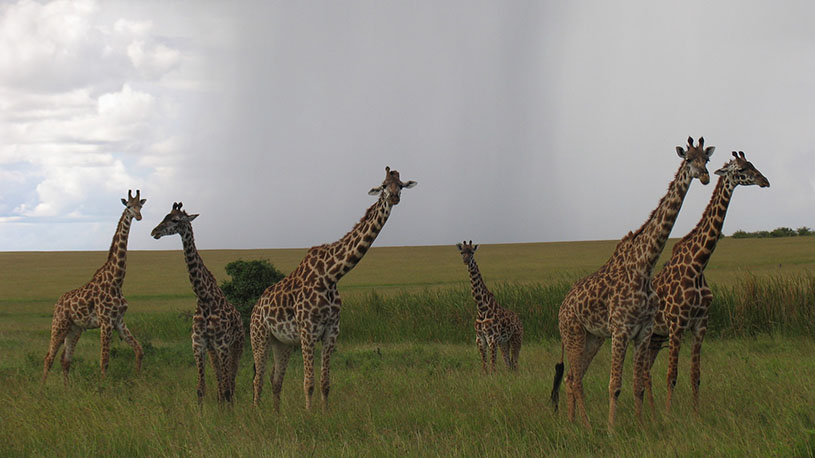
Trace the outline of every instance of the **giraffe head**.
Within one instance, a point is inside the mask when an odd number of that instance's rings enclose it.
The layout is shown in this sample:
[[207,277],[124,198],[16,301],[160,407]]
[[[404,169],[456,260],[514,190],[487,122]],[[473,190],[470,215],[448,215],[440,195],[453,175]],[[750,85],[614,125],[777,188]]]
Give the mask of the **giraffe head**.
[[729,177],[731,181],[734,185],[757,185],[762,188],[771,186],[768,179],[758,170],[754,167],[752,163],[746,160],[745,155],[742,151],[732,151],[733,159],[728,162],[720,169],[715,171],[716,175]]
[[141,209],[146,201],[146,199],[140,199],[140,190],[137,190],[135,196],[132,195],[132,190],[129,190],[127,199],[122,198],[121,200],[127,211],[130,216],[138,221],[142,220]]
[[378,195],[391,205],[397,205],[400,201],[400,196],[402,188],[413,188],[418,182],[411,180],[406,182],[402,182],[398,171],[392,170],[387,165],[385,169],[386,173],[385,179],[381,185],[370,190],[368,194],[373,196]]
[[457,244],[457,248],[458,248],[462,256],[463,262],[468,265],[473,258],[474,253],[477,249],[479,245],[474,245],[471,239],[469,243],[465,241]]
[[155,239],[159,239],[163,236],[175,234],[179,234],[184,230],[188,230],[190,227],[190,222],[196,218],[198,214],[189,215],[186,211],[182,210],[182,203],[178,202],[173,204],[171,212],[167,214],[161,222],[152,230],[151,234]]
[[704,138],[700,136],[697,147],[693,145],[694,141],[692,137],[688,137],[688,143],[687,150],[679,146],[676,147],[677,154],[684,159],[684,166],[689,169],[691,178],[698,178],[702,184],[708,184],[710,180],[709,174],[706,165],[715,149],[715,147],[704,148]]

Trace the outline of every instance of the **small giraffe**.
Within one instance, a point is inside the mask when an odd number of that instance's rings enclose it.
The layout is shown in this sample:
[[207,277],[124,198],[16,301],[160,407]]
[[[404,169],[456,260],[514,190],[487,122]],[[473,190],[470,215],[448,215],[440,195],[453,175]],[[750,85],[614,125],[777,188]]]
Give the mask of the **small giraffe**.
[[[476,343],[481,356],[482,366],[485,373],[495,372],[497,346],[500,346],[505,362],[511,370],[517,370],[518,358],[522,343],[523,335],[523,326],[517,314],[500,306],[495,299],[493,294],[489,291],[484,281],[474,258],[474,253],[479,246],[466,241],[457,245],[470,274],[473,297],[477,307],[477,316],[475,321]],[[490,366],[487,365],[487,349],[491,355]]]
[[694,408],[698,413],[701,345],[706,332],[709,309],[713,296],[704,276],[704,270],[720,238],[724,221],[734,189],[739,185],[757,185],[762,188],[770,186],[769,181],[745,157],[744,152],[734,153],[733,158],[715,173],[719,178],[709,203],[696,227],[674,246],[671,257],[662,270],[654,277],[653,286],[661,301],[655,320],[650,346],[650,358],[646,367],[645,381],[649,404],[654,407],[650,371],[659,351],[667,339],[670,343],[666,406],[666,410],[670,411],[673,390],[676,383],[679,353],[682,335],[689,330],[693,336],[691,379]]
[[311,248],[297,268],[286,277],[266,290],[255,305],[251,317],[250,334],[255,366],[254,389],[254,405],[258,406],[261,396],[265,367],[270,349],[274,355],[274,365],[270,376],[275,402],[275,409],[279,410],[281,388],[289,357],[293,349],[299,345],[303,351],[305,407],[310,411],[314,384],[314,371],[313,362],[315,342],[322,341],[321,387],[323,407],[326,408],[330,386],[329,373],[330,358],[339,332],[339,321],[341,302],[336,283],[357,264],[368,250],[389,217],[392,207],[400,202],[400,195],[403,188],[411,188],[416,185],[415,181],[402,182],[398,171],[385,167],[386,175],[382,185],[370,190],[369,195],[379,195],[378,201],[368,208],[362,219],[344,236],[336,242]]
[[132,190],[128,190],[128,199],[120,199],[125,207],[112,240],[107,261],[97,270],[90,281],[81,287],[65,293],[60,297],[55,305],[52,322],[49,349],[44,361],[42,384],[46,381],[48,373],[59,349],[64,341],[65,345],[62,355],[64,383],[68,384],[68,375],[75,347],[82,332],[87,329],[100,328],[101,342],[101,377],[105,377],[108,366],[110,345],[113,329],[117,331],[121,338],[133,348],[135,354],[136,372],[140,371],[143,355],[143,349],[130,332],[123,320],[128,305],[122,293],[122,287],[126,271],[127,243],[132,219],[141,220],[141,209],[147,199],[140,199],[140,190],[132,197]]
[[155,239],[174,234],[180,234],[191,284],[197,297],[197,306],[192,322],[192,346],[198,372],[197,394],[199,407],[202,403],[205,392],[205,374],[206,358],[208,352],[215,371],[218,387],[218,400],[232,403],[235,390],[235,381],[244,342],[244,330],[239,312],[226,298],[213,275],[205,265],[196,248],[191,223],[199,214],[189,215],[182,207],[182,202],[173,203],[172,211],[152,230],[151,234]]
[[687,150],[680,147],[675,148],[683,161],[666,194],[644,224],[636,232],[629,232],[618,244],[612,256],[598,271],[576,282],[567,294],[559,310],[559,326],[562,348],[561,361],[557,364],[551,400],[556,411],[558,406],[559,386],[563,376],[563,353],[568,356],[570,368],[566,378],[568,417],[573,422],[576,406],[586,427],[590,427],[584,404],[582,379],[590,363],[606,338],[610,337],[612,342],[612,358],[609,388],[609,409],[608,430],[613,431],[617,401],[622,383],[622,369],[628,343],[634,341],[634,379],[635,409],[637,418],[641,420],[641,407],[644,390],[643,379],[646,355],[658,302],[651,284],[652,270],[667,240],[693,178],[698,178],[704,185],[710,181],[706,165],[715,147],[704,148],[704,141],[701,137],[697,146],[693,146],[693,139],[689,137]]

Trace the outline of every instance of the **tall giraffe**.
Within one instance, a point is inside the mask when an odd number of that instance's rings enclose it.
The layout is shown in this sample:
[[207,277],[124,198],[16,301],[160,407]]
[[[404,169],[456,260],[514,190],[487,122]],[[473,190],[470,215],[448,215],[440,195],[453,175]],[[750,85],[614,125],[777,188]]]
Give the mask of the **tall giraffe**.
[[[497,302],[485,283],[474,258],[474,252],[479,248],[470,241],[456,244],[467,267],[471,278],[472,294],[477,306],[477,317],[474,325],[476,333],[476,343],[482,359],[482,367],[485,373],[495,372],[496,350],[500,346],[505,362],[510,369],[517,370],[518,358],[522,343],[523,335],[523,326],[517,314],[500,306]],[[487,366],[487,351],[489,351],[491,364]]]
[[614,426],[617,400],[622,382],[622,369],[628,343],[633,341],[635,349],[634,358],[634,388],[636,414],[640,419],[643,393],[643,376],[647,349],[658,302],[651,285],[652,270],[668,238],[692,179],[697,177],[704,185],[710,181],[706,165],[715,147],[704,148],[704,139],[700,138],[697,146],[693,146],[693,139],[689,137],[687,149],[675,148],[682,162],[666,193],[648,219],[637,231],[628,233],[618,244],[611,258],[596,272],[576,282],[564,298],[559,311],[559,326],[562,350],[561,360],[557,365],[551,399],[556,411],[558,406],[559,386],[563,376],[563,353],[567,355],[570,365],[569,373],[565,376],[569,419],[574,421],[575,403],[586,427],[590,427],[584,404],[582,379],[590,363],[606,338],[610,337],[612,342],[612,359],[609,386],[609,410],[608,427],[611,432]]
[[706,332],[709,309],[713,296],[704,276],[704,270],[720,238],[724,221],[734,189],[740,185],[757,185],[762,188],[770,186],[769,181],[745,157],[744,152],[734,153],[733,158],[715,173],[719,178],[709,203],[696,227],[684,237],[673,247],[672,256],[661,271],[654,277],[653,287],[660,299],[660,306],[655,316],[653,332],[649,349],[650,353],[645,375],[645,382],[649,403],[654,406],[650,372],[658,353],[667,339],[670,343],[667,387],[666,410],[670,410],[673,391],[676,382],[681,339],[686,330],[693,334],[693,344],[691,360],[691,379],[694,409],[698,411],[700,372],[700,357],[702,342]]
[[182,207],[182,202],[173,203],[172,211],[152,230],[151,234],[155,239],[174,234],[180,234],[191,284],[197,297],[197,307],[192,322],[192,346],[198,372],[197,397],[200,406],[205,393],[205,369],[208,352],[215,371],[218,386],[218,400],[232,403],[235,390],[235,381],[244,342],[244,331],[240,315],[236,308],[228,301],[213,275],[205,265],[196,248],[191,222],[200,215],[196,214],[189,215]]
[[129,189],[127,199],[120,199],[125,207],[112,240],[107,260],[95,273],[90,281],[83,286],[65,293],[60,297],[55,305],[52,321],[49,350],[45,358],[42,382],[45,383],[47,376],[57,352],[64,341],[65,345],[62,356],[62,364],[65,384],[68,384],[68,375],[74,350],[81,333],[87,329],[100,328],[101,342],[101,353],[100,362],[102,379],[106,375],[111,337],[113,329],[135,350],[136,370],[140,371],[143,355],[142,349],[125,324],[123,318],[128,306],[122,292],[122,287],[126,271],[127,243],[132,219],[141,220],[141,209],[147,199],[140,199],[139,189],[134,197]]
[[325,408],[330,387],[329,374],[330,359],[339,331],[339,322],[341,302],[336,283],[361,260],[385,224],[393,206],[399,203],[402,189],[415,187],[416,181],[402,182],[398,171],[385,167],[386,175],[382,185],[370,190],[369,195],[379,195],[378,201],[368,208],[362,219],[344,236],[336,242],[311,248],[297,268],[286,277],[266,290],[255,305],[251,317],[250,334],[255,366],[254,389],[254,406],[258,405],[261,395],[265,368],[270,349],[275,357],[271,377],[276,411],[279,407],[282,384],[291,351],[299,345],[302,350],[304,369],[304,390],[307,410],[311,408],[314,379],[313,359],[315,342],[322,341],[321,393]]

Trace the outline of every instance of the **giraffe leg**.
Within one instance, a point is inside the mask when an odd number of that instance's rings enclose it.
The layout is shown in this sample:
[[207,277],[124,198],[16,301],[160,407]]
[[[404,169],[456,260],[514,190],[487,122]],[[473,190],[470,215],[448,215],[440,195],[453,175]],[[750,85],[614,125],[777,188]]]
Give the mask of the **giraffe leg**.
[[239,362],[243,351],[243,345],[244,339],[242,331],[237,339],[233,343],[230,349],[230,364],[228,374],[228,376],[229,402],[234,405],[234,401],[236,385],[236,379],[239,366]]
[[693,402],[694,410],[698,416],[699,410],[699,393],[701,370],[701,350],[702,344],[706,330],[706,318],[705,321],[701,326],[694,334],[694,339],[691,358],[691,382],[693,393]]
[[511,343],[511,353],[512,369],[516,371],[518,370],[519,353],[521,349],[522,343],[522,337],[518,334],[513,336]]
[[496,365],[497,347],[495,339],[492,335],[487,338],[487,346],[489,351],[490,359],[490,372],[495,374],[496,369]]
[[59,350],[66,338],[71,326],[70,322],[55,312],[52,322],[50,343],[49,344],[49,348],[44,360],[44,364],[42,382],[44,384],[47,378],[48,373]]
[[194,330],[192,340],[192,347],[194,355],[198,376],[198,380],[196,392],[199,407],[203,406],[202,405],[206,390],[205,373],[206,360],[207,356],[205,343],[201,337]]
[[560,327],[561,334],[570,368],[565,378],[567,394],[568,415],[569,421],[574,421],[577,410],[585,427],[590,429],[590,424],[585,410],[582,380],[585,370],[588,366],[587,349],[587,339],[590,335],[578,323],[562,320]]
[[485,374],[489,374],[488,366],[487,363],[486,342],[481,336],[477,335],[476,338],[476,343],[481,357],[482,365],[482,369]]
[[271,337],[269,332],[260,325],[256,325],[253,319],[250,328],[250,338],[252,347],[255,373],[253,380],[253,405],[258,408],[264,382],[265,367],[268,360],[269,352],[270,348],[269,343]]
[[113,326],[108,322],[102,322],[100,326],[100,358],[101,376],[103,380],[106,376],[109,362],[110,347],[113,329]]
[[66,387],[68,384],[68,376],[72,360],[72,356],[80,336],[83,330],[77,326],[72,326],[69,331],[65,339],[65,346],[62,355],[61,361],[63,370],[64,382]]
[[124,322],[121,322],[117,328],[117,330],[121,338],[133,349],[135,356],[136,372],[140,373],[143,357],[143,350],[141,346],[129,330]]
[[272,348],[274,356],[274,365],[272,371],[271,380],[274,398],[274,407],[276,412],[279,412],[280,404],[280,398],[283,380],[286,372],[288,363],[292,350],[290,346],[277,342],[272,345]]
[[629,341],[629,336],[622,332],[618,331],[612,334],[612,357],[609,386],[609,407],[608,428],[609,432],[613,432],[616,415],[616,403],[619,396],[622,383],[622,370],[626,352]]
[[582,355],[582,363],[579,370],[578,381],[579,398],[577,398],[577,402],[581,411],[584,424],[586,427],[590,427],[584,403],[584,395],[582,381],[591,363],[601,347],[604,341],[601,337],[586,333],[584,340],[584,347]]
[[208,352],[209,356],[212,363],[216,379],[217,389],[217,399],[220,404],[225,400],[225,383],[224,372],[227,364],[225,352],[221,349],[216,350],[216,349],[209,347]]
[[650,352],[649,348],[651,339],[652,328],[652,324],[645,324],[633,340],[634,348],[634,368],[633,387],[635,406],[635,413],[639,422],[642,423],[642,407],[645,389],[645,379],[650,357]]
[[501,352],[503,358],[507,367],[512,371],[513,367],[510,357],[510,342],[508,341],[500,344],[499,345]]
[[678,324],[671,327],[669,351],[669,364],[667,374],[667,385],[666,408],[666,412],[670,412],[674,387],[675,387],[677,378],[679,354],[680,350],[682,333],[682,326]]
[[648,347],[648,356],[646,363],[644,377],[644,382],[647,399],[653,414],[657,414],[652,389],[652,379],[651,372],[656,359],[661,348],[662,340],[660,336],[652,335],[652,337]]
[[335,325],[326,332],[323,342],[321,357],[321,391],[324,411],[328,409],[328,397],[330,389],[330,359],[335,347],[337,335],[339,331],[338,326]]
[[301,327],[301,346],[304,368],[304,381],[303,386],[305,397],[305,407],[310,412],[312,403],[312,398],[314,387],[314,348],[315,344],[314,339],[306,325]]

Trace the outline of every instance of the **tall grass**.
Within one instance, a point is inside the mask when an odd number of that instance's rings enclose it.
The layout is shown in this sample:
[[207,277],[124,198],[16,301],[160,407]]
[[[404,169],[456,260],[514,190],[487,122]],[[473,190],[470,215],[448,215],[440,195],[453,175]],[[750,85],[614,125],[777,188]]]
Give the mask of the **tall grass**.
[[802,336],[815,336],[815,274],[807,273],[796,276],[786,277],[777,276],[761,278],[751,275],[743,278],[733,286],[714,287],[714,301],[711,308],[709,329],[717,335],[729,337],[752,336],[759,334],[776,334]]
[[[389,342],[426,341],[452,343],[472,340],[475,306],[468,287],[453,287],[419,292],[405,291],[385,295],[372,291],[362,295],[353,296],[345,302],[342,319],[342,339],[360,342]],[[783,277],[758,277],[750,275],[741,278],[732,286],[713,287],[714,299],[710,309],[709,336],[733,337],[754,336],[758,334],[778,334],[792,336],[815,336],[815,274],[805,274]],[[550,284],[521,284],[503,283],[491,288],[500,305],[516,312],[523,321],[526,341],[559,337],[557,315],[560,304],[571,285],[563,280]]]

